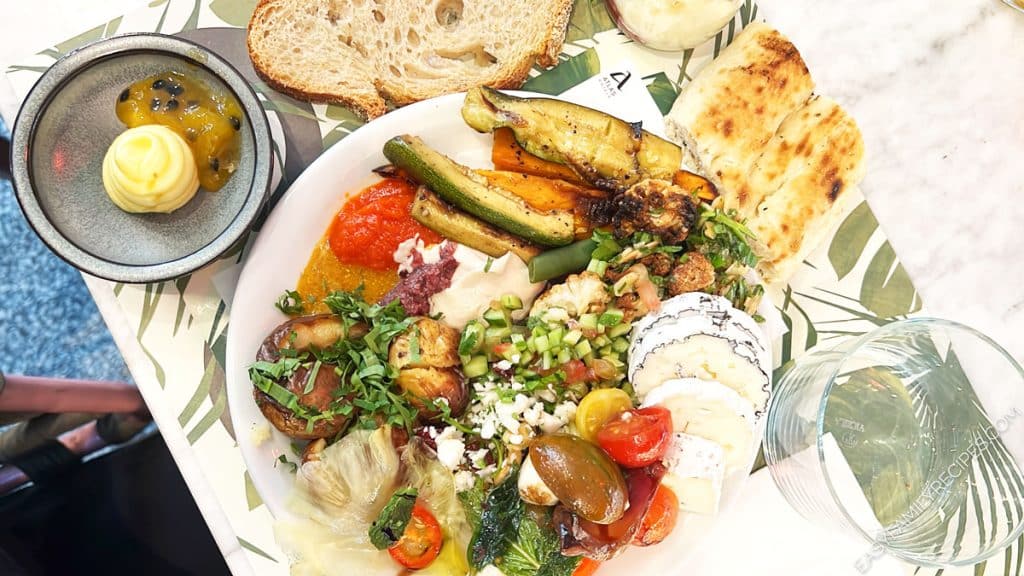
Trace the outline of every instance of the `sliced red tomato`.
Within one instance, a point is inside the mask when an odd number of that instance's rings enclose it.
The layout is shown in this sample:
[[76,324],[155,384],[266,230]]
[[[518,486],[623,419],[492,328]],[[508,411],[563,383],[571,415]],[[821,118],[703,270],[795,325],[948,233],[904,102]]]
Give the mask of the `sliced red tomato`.
[[660,461],[668,448],[672,430],[671,413],[666,409],[659,406],[650,407],[626,411],[604,424],[597,434],[597,442],[617,463],[626,468],[640,468]]
[[572,574],[572,576],[592,576],[597,571],[601,564],[601,562],[584,557],[583,557],[581,562],[575,569]]
[[507,352],[510,351],[513,346],[514,345],[510,343],[507,342],[503,343],[499,343],[495,345],[492,350],[495,355],[502,356]]
[[679,503],[675,493],[669,488],[662,484],[657,488],[647,512],[633,540],[633,545],[644,546],[656,544],[664,540],[672,531],[675,527],[678,519]]
[[387,550],[396,562],[409,569],[416,570],[424,568],[434,561],[440,552],[442,541],[442,533],[439,523],[430,511],[417,502],[413,508],[411,519],[400,539]]

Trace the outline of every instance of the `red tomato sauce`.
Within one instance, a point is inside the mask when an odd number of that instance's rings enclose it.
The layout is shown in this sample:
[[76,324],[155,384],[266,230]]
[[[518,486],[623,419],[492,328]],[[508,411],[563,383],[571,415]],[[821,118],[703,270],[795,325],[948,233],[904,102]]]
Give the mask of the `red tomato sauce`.
[[331,250],[341,263],[354,264],[377,270],[393,270],[398,267],[392,255],[400,243],[418,234],[426,245],[440,242],[442,238],[436,233],[415,221],[410,214],[410,206],[415,197],[416,187],[402,178],[388,178],[372,185],[350,199],[338,213],[329,231],[329,243]]

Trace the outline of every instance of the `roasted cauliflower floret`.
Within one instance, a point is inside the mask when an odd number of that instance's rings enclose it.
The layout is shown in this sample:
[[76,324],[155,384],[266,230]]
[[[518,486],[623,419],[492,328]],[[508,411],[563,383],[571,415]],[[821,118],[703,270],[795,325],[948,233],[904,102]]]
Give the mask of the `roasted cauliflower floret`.
[[603,311],[611,299],[600,276],[591,272],[585,271],[567,277],[565,282],[551,286],[535,300],[530,312],[530,316],[539,316],[552,309],[563,310],[568,316],[578,317],[585,313]]
[[[457,330],[439,321],[428,318],[420,318],[415,322],[414,327],[394,339],[389,350],[389,363],[399,369],[432,367],[439,368],[447,368],[459,365],[458,346],[460,335]],[[418,358],[413,353],[412,344],[414,333],[418,344]]]
[[689,191],[666,181],[649,179],[639,182],[628,189],[616,199],[614,213],[612,220],[616,237],[625,237],[638,231],[648,232],[659,236],[665,244],[678,245],[685,240],[697,217],[697,206]]
[[715,282],[715,272],[712,264],[705,256],[697,252],[691,252],[684,255],[681,262],[669,274],[665,287],[670,295],[674,296],[688,292],[702,291]]

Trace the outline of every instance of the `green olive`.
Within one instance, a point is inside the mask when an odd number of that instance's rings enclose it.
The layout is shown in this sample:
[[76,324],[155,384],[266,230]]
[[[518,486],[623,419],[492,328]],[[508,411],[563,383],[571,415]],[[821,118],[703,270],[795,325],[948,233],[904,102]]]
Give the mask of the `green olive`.
[[621,518],[625,511],[628,500],[627,486],[621,470],[600,447],[577,436],[565,434],[555,434],[540,436],[531,443],[528,456],[541,479],[563,504],[583,519],[599,524],[609,524]]

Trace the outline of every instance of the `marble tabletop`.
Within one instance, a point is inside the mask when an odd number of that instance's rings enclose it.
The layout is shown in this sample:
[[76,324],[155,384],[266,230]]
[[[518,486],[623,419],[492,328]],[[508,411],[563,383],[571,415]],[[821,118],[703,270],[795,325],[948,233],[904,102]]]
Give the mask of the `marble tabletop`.
[[[1024,15],[996,0],[900,0],[868,0],[821,3],[815,0],[761,0],[762,15],[794,40],[813,72],[820,90],[848,107],[864,133],[868,155],[868,174],[861,187],[931,315],[962,321],[986,332],[1024,363],[1024,235],[1024,73]],[[0,70],[82,30],[146,4],[147,0],[81,0],[69,11],[67,0],[36,0],[31,3],[4,4],[0,21]],[[158,422],[173,423],[160,428],[235,575],[251,573],[235,535],[203,478],[203,472],[175,416],[164,407],[150,405]],[[149,385],[152,369],[135,333],[106,283],[86,277],[99,307],[140,386]],[[0,113],[10,124],[21,101],[4,79],[0,79]]]

